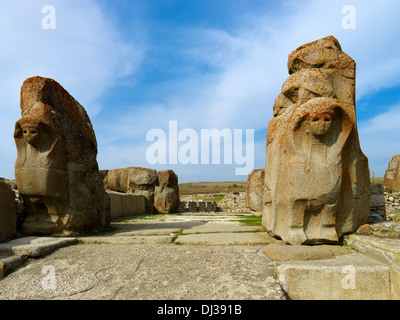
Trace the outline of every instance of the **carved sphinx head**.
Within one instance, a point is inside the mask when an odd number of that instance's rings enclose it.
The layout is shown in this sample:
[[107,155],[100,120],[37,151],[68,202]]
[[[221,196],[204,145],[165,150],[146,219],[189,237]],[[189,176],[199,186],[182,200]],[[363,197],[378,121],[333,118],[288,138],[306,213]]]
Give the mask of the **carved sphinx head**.
[[277,116],[285,112],[286,108],[298,102],[300,103],[304,103],[316,97],[329,97],[334,98],[335,94],[330,80],[326,74],[318,70],[310,69],[302,70],[290,76],[285,82],[282,87],[282,90],[274,102],[273,111],[274,116]]
[[49,150],[54,142],[55,138],[53,131],[48,125],[36,119],[28,117],[23,117],[16,123],[14,136],[16,140],[21,142],[16,145],[18,150],[18,146],[22,147],[24,143],[29,145],[40,152],[45,152]]
[[[323,138],[333,127],[333,122],[340,114],[344,115],[344,109],[338,102],[336,99],[324,97],[317,97],[311,99],[305,103],[301,104],[299,103],[296,110],[295,121],[295,128],[299,128],[304,123],[307,132],[317,138]],[[336,130],[343,130],[343,128],[340,124],[340,128],[335,126]],[[350,130],[351,124],[349,123],[349,128]]]
[[333,115],[334,115],[334,111],[332,110],[331,112],[325,111],[327,112],[316,112],[312,114],[310,114],[309,121],[309,130],[311,134],[318,137],[319,136],[324,136],[328,131],[332,123]]
[[39,138],[39,131],[40,131],[39,127],[39,123],[27,123],[21,125],[21,129],[23,134],[23,139],[28,143],[35,147],[37,147],[38,142]]

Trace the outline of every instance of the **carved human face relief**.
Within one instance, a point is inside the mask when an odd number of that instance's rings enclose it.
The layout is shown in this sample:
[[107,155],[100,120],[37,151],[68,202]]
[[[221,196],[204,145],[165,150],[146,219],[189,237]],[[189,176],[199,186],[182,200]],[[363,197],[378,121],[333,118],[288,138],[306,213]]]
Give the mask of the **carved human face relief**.
[[29,124],[28,124],[21,126],[21,128],[23,133],[23,137],[25,141],[35,147],[36,147],[39,139],[39,129],[37,125]]
[[328,113],[321,113],[319,114],[314,114],[310,115],[309,122],[309,129],[311,134],[318,137],[323,136],[327,133],[332,123],[333,115],[334,114]]

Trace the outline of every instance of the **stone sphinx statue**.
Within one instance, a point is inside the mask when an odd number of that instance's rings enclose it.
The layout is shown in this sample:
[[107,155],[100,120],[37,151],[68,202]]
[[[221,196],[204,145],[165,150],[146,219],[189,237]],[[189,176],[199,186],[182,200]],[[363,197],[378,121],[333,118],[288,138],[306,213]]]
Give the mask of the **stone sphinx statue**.
[[[289,56],[289,70],[293,72],[284,84],[274,104],[274,117],[268,125],[267,139],[263,219],[264,228],[273,235],[293,244],[336,243],[343,234],[351,232],[369,217],[369,172],[367,159],[362,153],[359,145],[354,104],[354,81],[349,83],[348,70],[339,69],[344,65],[353,67],[348,56],[341,52],[340,46],[335,38],[328,37],[299,48]],[[324,58],[327,46],[337,53]],[[313,59],[312,63],[306,63],[309,59]],[[329,65],[328,70],[323,67]]]
[[15,166],[15,176],[18,189],[24,200],[27,210],[27,216],[22,226],[25,233],[30,234],[61,234],[65,235],[103,229],[110,221],[109,199],[103,187],[102,175],[99,173],[96,159],[97,151],[97,142],[87,113],[77,101],[54,80],[40,77],[26,79],[21,90],[21,104],[22,118],[16,122],[14,136],[18,154]]

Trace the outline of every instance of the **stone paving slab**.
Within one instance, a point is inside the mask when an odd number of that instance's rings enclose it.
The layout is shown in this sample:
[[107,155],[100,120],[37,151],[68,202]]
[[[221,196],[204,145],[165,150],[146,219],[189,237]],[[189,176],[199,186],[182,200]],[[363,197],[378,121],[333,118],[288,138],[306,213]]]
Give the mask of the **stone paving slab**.
[[[181,246],[165,244],[116,245],[112,246],[84,244],[60,249],[42,259],[34,260],[27,265],[17,270],[0,281],[0,299],[23,300],[44,300],[48,299],[71,300],[213,300],[247,300],[284,300],[287,296],[274,278],[275,269],[264,255],[260,251],[263,246]],[[55,279],[54,287],[50,289],[43,287],[43,280],[46,275],[41,272],[45,266],[52,266]]]
[[89,237],[84,237],[80,238],[80,241],[85,244],[107,244],[114,245],[119,244],[117,245],[124,244],[152,244],[157,243],[159,244],[164,243],[169,244],[167,243],[172,243],[176,236],[163,236],[157,235],[155,236],[111,236]]
[[147,236],[160,236],[171,235],[176,233],[182,231],[182,229],[176,228],[166,228],[164,229],[147,229],[131,231],[119,232],[118,231],[112,234],[112,237],[128,237]]
[[196,234],[180,235],[175,241],[175,243],[185,245],[245,245],[266,244],[276,242],[279,240],[274,239],[264,232],[241,232],[239,233],[210,233]]
[[139,220],[131,219],[133,220],[128,220],[124,222],[112,222],[110,226],[116,229],[115,233],[119,232],[132,231],[138,231],[151,229],[155,230],[156,229],[185,229],[204,224],[206,223],[206,221],[192,220],[188,221],[184,220],[174,221],[170,221],[169,219],[165,221],[153,220]]
[[253,226],[246,226],[228,223],[210,223],[210,222],[203,225],[197,226],[183,230],[182,233],[186,234],[203,233],[221,233],[242,232],[249,232],[262,231],[261,227]]
[[313,260],[330,259],[335,258],[336,255],[350,254],[352,253],[349,249],[339,246],[317,245],[319,246],[292,245],[276,244],[270,244],[264,247],[262,251],[269,259],[277,261],[293,261],[300,260],[302,261]]
[[400,239],[380,238],[380,237],[357,235],[353,234],[345,237],[345,238],[349,245],[353,247],[359,251],[375,259],[387,264],[392,265],[400,269]]
[[372,259],[358,253],[351,254],[339,256],[333,259],[305,261],[293,261],[279,264],[276,268],[279,282],[282,287],[288,295],[290,299],[297,300],[391,300],[390,275],[390,268]]
[[32,237],[25,237],[16,239],[9,242],[0,244],[0,252],[11,252],[17,255],[32,257],[39,257],[50,253],[62,247],[76,244],[79,241],[75,238],[48,237]]
[[400,300],[400,239],[384,238],[372,236],[366,236],[353,234],[345,237],[345,238],[349,245],[353,247],[361,253],[386,265],[391,268],[391,299]]
[[15,269],[21,265],[26,261],[26,257],[24,256],[17,255],[10,253],[3,253],[1,254],[0,255],[0,280],[9,272]]

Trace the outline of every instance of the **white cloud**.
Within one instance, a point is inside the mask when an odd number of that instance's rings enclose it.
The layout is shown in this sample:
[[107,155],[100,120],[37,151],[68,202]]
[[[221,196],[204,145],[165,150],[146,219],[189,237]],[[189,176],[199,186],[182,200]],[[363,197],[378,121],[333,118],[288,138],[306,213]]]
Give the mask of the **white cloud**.
[[38,75],[55,79],[83,105],[91,118],[99,114],[102,108],[99,98],[107,88],[114,86],[120,78],[133,73],[143,57],[144,48],[135,43],[143,43],[142,39],[134,39],[130,42],[125,42],[114,23],[95,0],[75,1],[52,0],[51,5],[56,9],[56,30],[43,30],[42,25],[42,20],[45,16],[42,12],[42,7],[50,3],[40,0],[2,0],[0,15],[0,61],[3,76],[0,80],[1,109],[0,128],[1,145],[0,176],[13,177],[13,170],[16,153],[13,138],[13,131],[14,123],[20,118],[19,99],[21,85],[26,78]]
[[362,149],[369,159],[370,172],[372,176],[373,170],[376,177],[383,177],[390,161],[391,157],[400,153],[400,141],[397,137],[400,129],[400,103],[393,106],[386,112],[366,121],[360,122],[358,128]]
[[[342,8],[349,1],[338,1],[330,2],[313,0],[308,2],[286,1],[279,11],[267,12],[259,12],[253,18],[247,17],[246,24],[238,26],[230,34],[227,30],[211,29],[188,29],[184,34],[187,39],[185,48],[176,48],[176,55],[199,66],[198,71],[204,65],[208,71],[201,74],[192,74],[179,82],[174,81],[169,84],[171,97],[165,105],[170,116],[181,118],[181,122],[190,123],[192,128],[211,127],[249,128],[264,129],[272,115],[272,105],[288,75],[286,63],[288,54],[302,44],[330,35],[336,36],[342,44],[343,49],[357,61],[357,94],[359,98],[379,89],[391,86],[397,81],[400,71],[400,62],[397,58],[400,44],[394,41],[400,26],[400,22],[395,16],[396,8],[400,9],[400,3],[394,1],[373,2],[351,1],[356,10],[357,30],[346,30],[342,28]],[[166,118],[167,114],[161,114],[157,122],[162,123],[175,118]],[[391,29],[387,29],[387,18],[391,24]],[[150,120],[155,123],[153,115]]]
[[[288,54],[302,44],[330,35],[337,37],[344,51],[354,58],[357,64],[357,97],[360,99],[383,88],[391,87],[399,83],[400,75],[400,62],[398,55],[400,48],[397,32],[400,28],[400,21],[397,17],[400,7],[400,2],[392,0],[368,2],[357,0],[351,3],[356,9],[357,29],[342,29],[342,8],[349,1],[324,1],[314,0],[309,2],[288,1],[281,11],[261,13],[252,20],[245,20],[250,24],[239,26],[232,35],[223,30],[198,30],[192,31],[194,41],[190,43],[195,49],[184,51],[185,54],[194,56],[199,64],[203,63],[214,68],[212,82],[206,77],[202,83],[197,77],[197,90],[191,90],[189,95],[185,89],[191,85],[190,79],[185,79],[186,85],[179,86],[180,104],[172,104],[169,108],[174,111],[175,119],[185,121],[189,118],[193,128],[211,127],[224,128],[253,128],[257,130],[265,130],[272,115],[272,105],[288,75],[286,66]],[[374,119],[378,122],[371,133],[360,129],[360,138],[364,152],[370,158],[370,162],[380,175],[386,163],[385,157],[376,157],[375,146],[387,156],[396,150],[395,144],[387,142],[385,135],[373,133],[388,120],[388,115],[383,115],[384,120]],[[391,127],[385,129],[388,135],[395,136],[400,128],[399,121],[391,121]],[[264,161],[264,145],[260,143],[258,154]],[[211,169],[208,174],[210,178],[219,173],[219,168]],[[159,123],[168,122],[168,114],[158,118]],[[198,169],[192,165],[193,171]]]
[[[160,85],[167,95],[155,95],[153,102],[139,106],[132,102],[132,109],[113,115],[112,121],[102,117],[100,95],[117,81],[118,77],[132,73],[143,57],[143,48],[137,48],[134,39],[128,42],[122,37],[127,30],[119,29],[115,20],[108,22],[108,18],[94,0],[81,2],[52,1],[57,11],[57,31],[43,31],[40,26],[42,1],[5,1],[0,16],[0,43],[2,47],[0,54],[4,77],[0,82],[0,93],[4,96],[2,108],[6,116],[0,120],[0,132],[6,155],[0,160],[0,168],[9,175],[8,167],[12,168],[15,157],[13,153],[12,127],[19,114],[18,101],[20,85],[26,77],[38,74],[55,78],[88,110],[90,116],[100,113],[95,120],[95,128],[99,144],[99,165],[104,168],[141,165],[146,166],[144,161],[146,148],[150,144],[145,142],[146,132],[154,128],[167,129],[169,120],[177,120],[180,129],[221,128],[266,130],[268,122],[272,115],[272,105],[288,75],[286,63],[288,54],[302,44],[330,35],[337,37],[344,51],[357,61],[357,98],[361,99],[371,93],[399,84],[400,74],[400,44],[397,40],[400,21],[397,17],[400,7],[398,0],[367,1],[357,0],[323,1],[317,0],[301,1],[286,1],[271,11],[255,12],[253,16],[247,15],[242,25],[237,25],[228,30],[189,28],[180,31],[185,47],[174,47],[174,54],[185,63],[191,63],[195,72]],[[360,123],[360,138],[363,151],[370,159],[376,173],[381,172],[387,161],[381,157],[376,157],[375,146],[386,157],[396,153],[396,143],[387,144],[383,132],[394,137],[399,128],[394,120],[390,126],[385,125],[391,118],[387,113],[368,122]],[[182,170],[188,180],[226,179],[231,169],[214,166],[180,166],[177,170]],[[342,6],[352,4],[356,10],[356,30],[346,30],[342,28]],[[265,141],[257,141],[255,148],[257,168],[264,164]],[[391,112],[395,114],[400,106],[394,106]],[[169,33],[166,25],[164,33]]]

